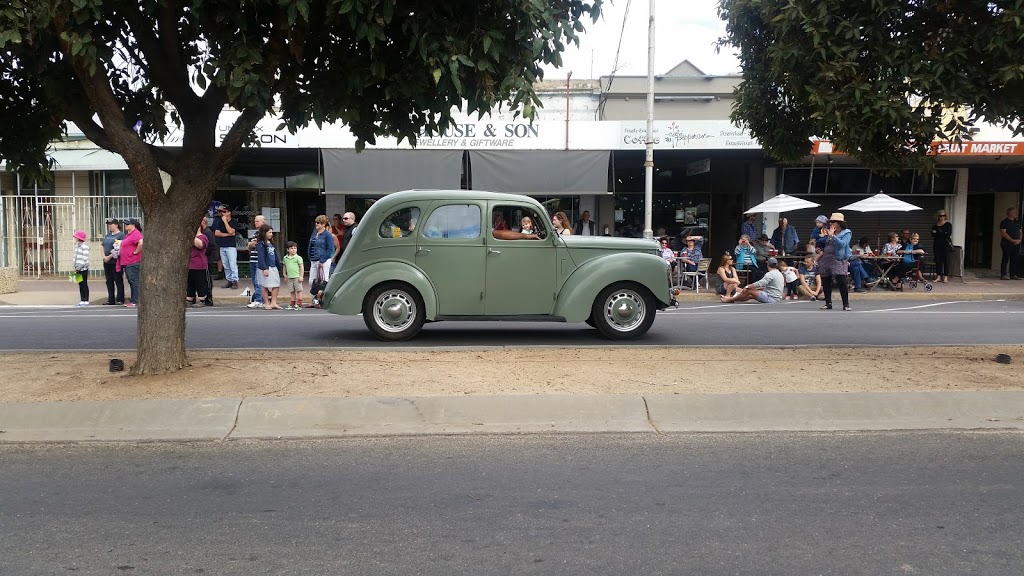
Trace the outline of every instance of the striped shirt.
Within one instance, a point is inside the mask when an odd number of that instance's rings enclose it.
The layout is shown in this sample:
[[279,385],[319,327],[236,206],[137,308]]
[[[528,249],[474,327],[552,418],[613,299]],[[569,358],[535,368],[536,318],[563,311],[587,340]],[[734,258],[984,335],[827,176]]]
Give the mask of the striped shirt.
[[87,271],[89,267],[89,245],[85,242],[79,242],[75,248],[73,263],[75,271],[81,272],[83,271]]

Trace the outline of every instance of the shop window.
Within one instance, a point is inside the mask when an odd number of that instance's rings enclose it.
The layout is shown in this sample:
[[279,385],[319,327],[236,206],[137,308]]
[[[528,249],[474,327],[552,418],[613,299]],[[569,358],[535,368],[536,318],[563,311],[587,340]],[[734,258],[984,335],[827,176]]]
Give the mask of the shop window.
[[48,196],[53,195],[53,175],[51,172],[48,178],[42,177],[37,179],[23,178],[19,177],[17,195],[29,195]]
[[437,239],[475,239],[481,236],[481,211],[479,205],[468,205],[454,204],[440,206],[431,213],[426,222],[423,229],[423,237]]
[[137,191],[133,180],[129,171],[108,171],[103,173],[103,196],[137,196]]
[[420,211],[418,207],[407,207],[398,210],[386,217],[382,222],[379,229],[379,236],[382,238],[404,238],[410,235],[414,230],[419,219]]
[[913,192],[913,188],[915,177],[914,171],[910,170],[904,170],[895,175],[871,173],[871,180],[868,194],[872,195],[880,193],[884,193],[891,196],[909,194]]
[[826,193],[833,194],[858,195],[863,194],[867,191],[869,182],[870,172],[867,170],[859,168],[830,168],[828,172],[826,187]]
[[817,168],[813,170],[809,168],[787,168],[782,170],[782,179],[781,192],[790,195],[822,194],[826,193],[826,189],[828,174],[828,169]]

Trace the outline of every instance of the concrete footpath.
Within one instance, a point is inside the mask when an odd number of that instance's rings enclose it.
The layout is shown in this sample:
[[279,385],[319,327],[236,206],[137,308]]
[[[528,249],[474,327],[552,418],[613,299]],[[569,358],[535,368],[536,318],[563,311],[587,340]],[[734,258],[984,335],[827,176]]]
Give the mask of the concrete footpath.
[[807,393],[655,395],[402,397],[352,398],[227,398],[203,400],[168,400],[0,404],[0,442],[218,441],[240,439],[316,438],[370,436],[555,433],[641,433],[654,434],[698,432],[958,430],[1024,430],[1024,391],[988,392]]
[[[966,271],[964,279],[956,278],[945,284],[934,283],[930,292],[920,284],[917,289],[895,292],[879,288],[866,292],[851,295],[856,300],[978,300],[983,299],[1024,300],[1024,281],[1003,281],[989,271]],[[65,278],[50,278],[38,279],[18,279],[17,292],[9,294],[0,294],[0,305],[17,306],[71,306],[78,303],[78,289]],[[242,278],[237,289],[225,289],[223,280],[214,282],[213,294],[215,306],[244,306],[250,299],[243,292],[252,286],[248,279]],[[92,276],[90,280],[90,300],[93,305],[100,305],[106,301],[106,289],[102,276]],[[698,293],[688,290],[683,291],[676,297],[680,302],[695,301],[717,301],[718,297],[713,290],[702,290]],[[718,280],[712,277],[712,285]]]

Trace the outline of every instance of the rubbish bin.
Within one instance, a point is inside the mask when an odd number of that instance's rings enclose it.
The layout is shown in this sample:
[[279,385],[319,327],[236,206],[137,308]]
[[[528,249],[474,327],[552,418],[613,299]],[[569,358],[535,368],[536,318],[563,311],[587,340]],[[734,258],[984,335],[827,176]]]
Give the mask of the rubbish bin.
[[960,277],[963,281],[964,271],[964,251],[962,246],[954,246],[949,258],[949,275]]

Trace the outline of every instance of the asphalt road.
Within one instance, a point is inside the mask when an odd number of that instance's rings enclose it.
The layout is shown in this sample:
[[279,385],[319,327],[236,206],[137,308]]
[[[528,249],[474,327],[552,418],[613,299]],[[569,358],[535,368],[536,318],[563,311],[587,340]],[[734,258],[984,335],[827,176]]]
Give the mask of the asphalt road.
[[1020,576],[1024,571],[1024,447],[1018,433],[759,435],[430,437],[309,442],[114,445],[0,446],[0,574],[356,574],[360,575],[665,574],[849,575],[854,574],[973,574]]
[[[745,304],[691,303],[659,313],[652,329],[644,338],[625,344],[656,346],[696,346],[939,345],[1018,344],[1024,340],[1024,301],[857,301],[855,311],[819,311],[820,302],[799,301],[773,305]],[[384,345],[369,334],[360,316],[341,317],[318,310],[276,311],[251,310],[238,306],[188,310],[187,315],[187,347],[194,349],[368,347]],[[64,307],[29,308],[17,307],[0,308],[0,350],[120,350],[134,346],[136,325],[134,310],[96,306],[83,309]],[[577,347],[623,345],[608,341],[584,324],[501,322],[444,322],[427,324],[419,336],[410,341],[387,346],[442,347],[491,346],[554,346]]]

